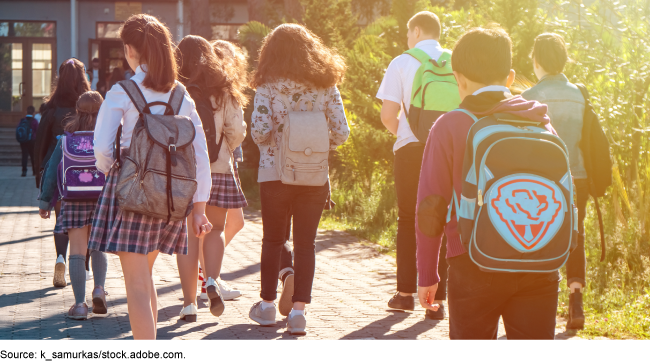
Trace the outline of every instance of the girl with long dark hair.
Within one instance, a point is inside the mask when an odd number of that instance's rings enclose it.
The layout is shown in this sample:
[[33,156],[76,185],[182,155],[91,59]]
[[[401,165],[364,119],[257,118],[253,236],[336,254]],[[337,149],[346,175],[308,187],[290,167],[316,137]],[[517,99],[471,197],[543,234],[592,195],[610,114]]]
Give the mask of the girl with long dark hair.
[[238,297],[241,293],[233,290],[219,279],[225,246],[225,239],[223,235],[228,210],[245,207],[247,203],[239,184],[234,177],[232,151],[242,143],[246,133],[246,125],[243,119],[242,105],[246,105],[246,98],[237,86],[237,79],[227,72],[224,61],[217,57],[209,42],[200,36],[187,35],[178,45],[177,56],[179,67],[179,78],[195,101],[206,106],[198,107],[202,123],[208,128],[214,128],[216,139],[207,142],[217,144],[211,152],[219,155],[210,165],[212,187],[206,209],[206,214],[213,226],[212,231],[204,236],[202,242],[191,233],[189,237],[188,255],[177,255],[177,260],[183,288],[184,306],[180,314],[182,319],[195,321],[197,311],[195,306],[199,255],[199,249],[204,253],[202,266],[211,313],[219,317],[225,309],[224,301]]
[[[76,112],[75,106],[77,101],[82,94],[91,90],[85,75],[85,67],[82,62],[74,58],[70,58],[62,63],[58,71],[58,77],[53,87],[51,94],[46,100],[46,105],[41,118],[35,140],[35,150],[34,154],[35,170],[41,172],[44,168],[56,146],[58,137],[63,134],[63,123],[66,118],[74,116]],[[65,279],[66,260],[68,241],[68,235],[54,232],[54,238],[57,257],[53,281],[54,287],[64,287],[68,284]],[[54,210],[58,221],[60,212],[60,202],[56,202]],[[36,183],[38,189],[40,182],[40,177],[36,176]]]

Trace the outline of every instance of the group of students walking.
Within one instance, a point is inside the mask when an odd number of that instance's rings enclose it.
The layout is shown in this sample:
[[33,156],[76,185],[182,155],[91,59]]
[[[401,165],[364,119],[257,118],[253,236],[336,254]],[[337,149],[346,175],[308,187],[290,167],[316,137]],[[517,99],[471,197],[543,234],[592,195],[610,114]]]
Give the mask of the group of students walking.
[[[169,31],[157,18],[142,14],[129,17],[120,31],[127,63],[135,72],[134,76],[111,87],[105,98],[90,89],[82,62],[72,58],[62,63],[56,85],[46,105],[46,112],[36,134],[40,144],[37,161],[40,216],[48,219],[53,208],[56,214],[55,241],[57,256],[53,285],[64,288],[67,248],[70,244],[70,256],[67,263],[75,300],[67,315],[74,319],[86,319],[90,310],[97,315],[107,313],[105,282],[107,267],[106,252],[119,255],[126,286],[129,317],[134,339],[156,339],[157,298],[151,272],[158,253],[176,254],[184,300],[179,319],[197,321],[197,296],[207,298],[212,315],[221,316],[226,308],[225,301],[242,295],[219,278],[225,249],[244,225],[242,208],[248,205],[240,185],[236,160],[241,160],[241,144],[247,132],[242,110],[247,104],[246,87],[257,88],[251,131],[261,153],[259,176],[264,227],[261,300],[252,306],[249,317],[261,325],[276,324],[276,291],[278,283],[284,285],[277,310],[289,318],[289,332],[300,335],[306,333],[305,305],[310,303],[315,266],[315,238],[322,211],[329,202],[328,153],[347,140],[349,130],[337,84],[341,82],[346,68],[342,58],[303,26],[288,23],[275,29],[264,41],[257,70],[249,81],[246,58],[239,47],[227,41],[208,42],[205,38],[189,35],[174,47]],[[88,259],[93,275],[92,308],[86,304],[86,286]],[[283,151],[293,159],[275,163],[274,154]],[[293,216],[295,250],[288,244]],[[201,293],[197,295],[197,281],[203,281]],[[94,162],[83,164],[89,156]]]
[[[108,252],[119,256],[126,286],[129,317],[134,339],[156,339],[157,297],[151,272],[158,253],[176,254],[184,301],[179,317],[187,321],[197,321],[197,280],[204,281],[200,295],[208,300],[211,313],[219,317],[226,309],[225,301],[242,295],[219,278],[226,247],[245,224],[242,209],[247,203],[238,178],[236,156],[247,131],[242,109],[247,105],[246,86],[256,90],[250,130],[260,152],[258,179],[262,206],[261,299],[250,308],[249,318],[263,326],[275,325],[277,312],[288,317],[287,328],[291,334],[306,334],[307,316],[315,270],[315,237],[323,210],[331,206],[328,167],[329,152],[347,141],[350,132],[338,87],[347,68],[342,57],[301,24],[281,24],[264,39],[257,68],[249,81],[246,60],[240,48],[226,41],[212,42],[191,34],[174,47],[169,30],[154,17],[142,14],[129,17],[120,31],[127,62],[136,74],[112,87],[104,98],[90,89],[83,63],[72,57],[61,65],[57,82],[37,131],[36,170],[40,170],[40,216],[48,219],[53,208],[57,218],[54,236],[57,255],[53,285],[64,288],[67,248],[70,244],[68,270],[76,301],[67,314],[74,319],[86,319],[90,309],[97,314],[107,313],[105,284]],[[580,130],[585,101],[576,87],[561,73],[567,58],[563,40],[557,35],[542,34],[535,42],[534,63],[540,83],[522,96],[512,96],[511,40],[501,28],[472,29],[460,38],[452,52],[439,46],[440,23],[435,14],[422,11],[409,21],[408,43],[411,50],[392,61],[376,96],[383,100],[382,121],[397,138],[394,148],[399,215],[397,241],[397,293],[389,300],[390,309],[414,310],[416,292],[430,319],[445,318],[444,300],[448,300],[452,338],[496,338],[499,316],[503,316],[509,338],[553,338],[559,281],[558,267],[542,272],[519,268],[503,274],[480,265],[469,254],[462,222],[470,207],[462,177],[467,137],[478,118],[506,114],[517,118],[521,128],[534,126],[559,146],[556,129],[566,144],[576,185],[581,177]],[[561,245],[572,225],[573,208],[567,208],[566,195],[573,199],[571,181],[563,178],[562,207],[541,189],[512,191],[512,201],[534,221],[544,220],[545,226],[512,224],[529,241],[540,236],[540,227],[551,236],[537,245]],[[569,283],[572,290],[571,325],[580,326],[584,320],[580,294],[585,285],[584,218],[588,189],[577,186],[580,242],[569,258]],[[85,290],[90,258],[95,287],[92,292],[92,308],[87,307]],[[545,211],[565,209],[569,228],[554,220],[545,220]],[[537,197],[536,218],[518,196],[524,192]],[[486,188],[485,198],[500,203]],[[293,224],[293,250],[288,243]],[[278,283],[283,287],[278,301]],[[479,188],[479,205],[484,205]]]
[[[581,329],[585,326],[582,299],[586,270],[584,222],[588,198],[602,196],[599,188],[611,184],[611,167],[606,139],[599,141],[605,156],[600,161],[603,178],[593,183],[584,164],[591,151],[585,147],[585,139],[603,134],[583,86],[572,84],[563,73],[568,57],[565,42],[559,34],[547,33],[537,36],[531,56],[539,83],[518,96],[510,91],[516,76],[512,66],[512,44],[507,32],[497,27],[470,29],[458,39],[452,51],[440,47],[441,23],[435,14],[425,11],[412,16],[408,24],[408,51],[394,59],[389,66],[377,94],[382,101],[381,119],[386,128],[397,137],[394,147],[395,183],[399,213],[396,244],[397,264],[397,291],[387,304],[391,309],[414,310],[416,294],[429,319],[445,319],[445,299],[448,303],[451,339],[496,339],[499,320],[502,316],[508,339],[554,339],[560,275],[558,270],[566,263],[570,295],[568,329]],[[601,132],[585,137],[585,126]]]

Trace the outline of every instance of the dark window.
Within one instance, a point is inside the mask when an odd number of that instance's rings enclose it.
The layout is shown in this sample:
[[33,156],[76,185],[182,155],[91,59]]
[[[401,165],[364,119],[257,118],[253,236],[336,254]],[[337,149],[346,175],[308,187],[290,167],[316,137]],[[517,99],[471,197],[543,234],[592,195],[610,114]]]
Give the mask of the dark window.
[[0,37],[56,37],[56,24],[53,22],[39,22],[23,21],[19,22],[9,21],[0,21]]

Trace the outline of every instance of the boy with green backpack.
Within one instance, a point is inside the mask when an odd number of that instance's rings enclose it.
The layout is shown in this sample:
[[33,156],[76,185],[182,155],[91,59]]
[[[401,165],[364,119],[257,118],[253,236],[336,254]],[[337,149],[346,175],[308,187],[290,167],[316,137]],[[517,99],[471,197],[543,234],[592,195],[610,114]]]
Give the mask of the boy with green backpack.
[[[457,84],[451,68],[451,52],[441,47],[438,41],[441,33],[440,21],[434,13],[423,11],[413,16],[408,23],[408,44],[410,49],[393,60],[387,70],[376,97],[383,101],[381,116],[382,122],[390,132],[397,137],[393,150],[395,155],[394,164],[395,184],[398,202],[398,228],[396,242],[397,266],[397,291],[387,304],[390,308],[400,310],[414,310],[414,295],[417,291],[416,242],[429,237],[416,231],[416,220],[415,215],[418,184],[424,150],[429,131],[438,117],[458,107],[460,100]],[[443,254],[437,271],[440,276],[440,285],[435,300],[440,303],[447,298],[445,287],[447,268]],[[427,317],[434,319],[444,319],[444,308],[437,311],[427,310]]]

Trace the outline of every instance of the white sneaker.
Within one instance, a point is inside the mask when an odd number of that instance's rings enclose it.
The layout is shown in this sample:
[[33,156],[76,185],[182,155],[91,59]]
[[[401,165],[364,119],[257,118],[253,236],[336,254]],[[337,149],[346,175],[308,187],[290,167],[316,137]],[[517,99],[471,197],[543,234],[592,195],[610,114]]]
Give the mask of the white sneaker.
[[241,291],[234,289],[230,286],[224,281],[219,278],[216,281],[219,287],[222,296],[224,300],[232,300],[241,296],[242,295]]
[[53,282],[54,287],[65,287],[67,284],[65,277],[66,267],[65,260],[63,255],[59,255],[56,261]]
[[198,310],[195,304],[191,303],[191,304],[181,310],[180,315],[180,320],[184,320],[188,322],[196,322]]
[[214,316],[219,317],[223,312],[225,308],[224,302],[218,285],[212,277],[208,277],[206,283],[206,289],[209,300],[209,305],[210,311]]

